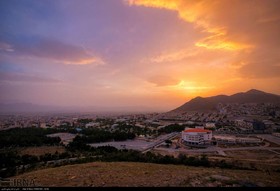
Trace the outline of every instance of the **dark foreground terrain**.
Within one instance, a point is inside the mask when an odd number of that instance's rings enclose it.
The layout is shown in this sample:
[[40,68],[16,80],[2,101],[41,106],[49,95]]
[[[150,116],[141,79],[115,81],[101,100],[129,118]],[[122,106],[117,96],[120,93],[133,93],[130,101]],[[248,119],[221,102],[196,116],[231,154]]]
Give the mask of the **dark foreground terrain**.
[[200,186],[215,187],[219,186],[226,187],[241,187],[239,186],[252,187],[257,186],[264,187],[268,186],[279,187],[280,172],[274,172],[253,171],[245,170],[234,170],[215,168],[193,167],[177,165],[166,165],[145,163],[125,162],[93,162],[91,163],[70,165],[34,171],[13,177],[10,179],[33,179],[35,183],[35,186],[45,186],[49,187],[58,186],[66,186],[73,187],[80,186],[84,187],[117,186],[125,187],[128,186],[132,187],[145,186],[162,187],[171,186],[182,187],[180,186],[193,187]]

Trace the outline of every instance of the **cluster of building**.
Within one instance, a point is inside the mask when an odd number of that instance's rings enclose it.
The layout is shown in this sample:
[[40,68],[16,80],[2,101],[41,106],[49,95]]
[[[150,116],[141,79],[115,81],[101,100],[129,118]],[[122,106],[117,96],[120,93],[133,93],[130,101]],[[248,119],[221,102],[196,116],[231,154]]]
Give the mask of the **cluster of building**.
[[37,115],[21,114],[23,115],[6,115],[0,116],[0,129],[19,128],[35,127],[42,128],[55,128],[64,125],[70,125],[70,126],[74,125],[75,121],[78,119],[76,115],[57,114],[53,114]]
[[[218,135],[213,135],[213,131],[212,130],[204,129],[204,127],[198,127],[200,126],[193,128],[186,128],[181,134],[181,138],[184,144],[188,146],[193,146],[198,147],[203,146],[201,147],[208,146],[214,144],[220,143],[221,144],[258,144],[262,143],[263,140],[261,138],[244,136],[240,137],[241,136]],[[280,133],[275,133],[275,136],[280,136]]]
[[221,113],[227,114],[231,116],[244,116],[253,115],[262,116],[273,115],[276,117],[280,117],[280,115],[279,106],[271,103],[231,103],[223,104],[219,103],[217,107],[217,110]]
[[[158,114],[158,113],[143,114],[109,115],[99,116],[95,114],[87,113],[89,114],[60,114],[38,115],[4,115],[0,116],[0,129],[33,127],[44,128],[54,128],[64,126],[78,128],[105,128],[108,130],[113,131],[123,124],[130,125],[136,128],[142,129],[149,134],[150,137],[157,136],[160,129],[172,124],[178,124],[186,127],[181,136],[184,143],[188,145],[192,145],[203,146],[212,144],[214,140],[221,143],[260,143],[259,139],[248,137],[238,137],[233,135],[236,134],[269,133],[278,136],[277,132],[280,132],[280,113],[279,108],[271,104],[219,104],[216,111],[210,112],[171,112]],[[224,136],[220,134],[231,134],[231,136]],[[148,136],[141,134],[142,131],[138,136]],[[85,119],[82,123],[81,120]]]
[[177,112],[165,113],[158,115],[158,117],[157,118],[161,120],[167,120],[165,121],[172,120],[181,121],[185,121],[204,122],[218,122],[227,123],[227,115],[224,113],[216,112],[212,111],[214,112]]
[[[148,114],[115,115],[111,114],[103,115],[92,114],[49,114],[33,115],[29,114],[13,115],[0,115],[0,130],[3,130],[13,128],[25,128],[29,127],[44,128],[54,128],[66,126],[69,127],[80,127],[87,128],[100,127],[104,126],[104,123],[95,121],[99,118],[104,119],[108,119],[106,125],[115,126],[119,123],[124,123],[136,125],[137,123],[141,128],[141,126],[145,127],[153,123],[158,123],[152,119],[157,115],[156,113]],[[81,119],[88,119],[90,122],[85,123],[78,121]]]

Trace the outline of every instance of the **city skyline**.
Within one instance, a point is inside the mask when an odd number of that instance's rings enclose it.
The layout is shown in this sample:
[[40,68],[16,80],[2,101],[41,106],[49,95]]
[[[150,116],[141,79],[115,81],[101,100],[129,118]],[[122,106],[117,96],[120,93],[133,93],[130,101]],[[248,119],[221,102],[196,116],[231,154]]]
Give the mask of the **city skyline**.
[[155,1],[142,0],[62,1],[34,1],[30,0],[18,1],[4,1],[0,2],[0,11],[2,25],[0,35],[0,103],[7,103],[24,102],[45,105],[69,106],[140,107],[153,107],[158,110],[168,110],[179,106],[194,97],[199,96],[207,97],[222,94],[230,95],[239,92],[244,92],[253,88],[280,95],[280,54],[279,40],[280,24],[279,1],[272,0],[264,1],[259,0],[247,1],[236,0],[228,1],[182,1],[178,0],[168,1],[161,0]]

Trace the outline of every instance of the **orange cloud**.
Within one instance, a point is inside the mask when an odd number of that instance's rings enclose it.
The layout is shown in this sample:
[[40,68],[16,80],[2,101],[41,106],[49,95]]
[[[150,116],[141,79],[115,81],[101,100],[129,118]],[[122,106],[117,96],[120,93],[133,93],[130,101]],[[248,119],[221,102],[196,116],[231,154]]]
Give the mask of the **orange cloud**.
[[217,49],[229,51],[234,51],[238,50],[249,49],[253,47],[254,46],[246,44],[238,43],[233,41],[229,41],[224,38],[225,35],[214,35],[205,38],[195,43],[195,46],[199,47],[203,47],[207,49],[213,49],[213,50]]
[[85,59],[75,60],[77,61],[61,60],[63,61],[59,60],[55,62],[63,62],[64,64],[85,65],[89,64],[102,65],[106,63],[101,59],[96,57],[92,57],[92,58]]
[[176,78],[174,78],[169,76],[161,75],[158,75],[150,77],[147,81],[150,83],[154,84],[159,87],[162,86],[171,86],[179,82],[178,81]]
[[128,0],[127,3],[131,6],[135,5],[138,6],[142,6],[149,7],[166,9],[178,12],[179,19],[180,18],[195,25],[195,28],[197,28],[204,32],[208,33],[208,36],[195,43],[195,46],[204,48],[209,49],[214,49],[214,50],[218,49],[228,51],[236,51],[251,48],[254,46],[248,44],[236,41],[229,38],[227,34],[228,32],[226,27],[217,25],[214,21],[215,19],[215,6],[217,3],[217,1],[201,0],[191,0],[187,1],[183,0],[152,0],[154,1],[148,0]]
[[126,0],[126,2],[130,5],[134,5],[150,7],[160,8],[164,8],[173,10],[177,10],[178,8],[178,2],[176,1],[160,0],[152,0],[154,1],[148,0]]
[[183,59],[193,57],[197,55],[198,54],[198,50],[194,49],[184,49],[179,51],[169,52],[163,53],[154,57],[150,58],[148,61],[150,62],[157,63],[172,62],[179,61]]

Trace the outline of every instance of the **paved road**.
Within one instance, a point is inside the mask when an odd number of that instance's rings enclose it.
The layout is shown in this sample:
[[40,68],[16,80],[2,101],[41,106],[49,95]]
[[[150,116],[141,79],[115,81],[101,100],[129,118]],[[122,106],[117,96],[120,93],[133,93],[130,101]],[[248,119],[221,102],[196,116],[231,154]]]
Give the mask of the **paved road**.
[[142,151],[142,150],[148,148],[146,147],[152,143],[150,142],[148,142],[144,140],[133,139],[135,140],[118,141],[104,142],[100,143],[96,143],[88,144],[93,147],[106,146],[112,146],[118,149],[130,149]]
[[89,144],[90,146],[95,147],[104,146],[108,146],[106,145],[112,146],[118,149],[125,149],[123,148],[129,149],[138,150],[142,152],[146,152],[150,150],[154,147],[159,146],[157,145],[161,144],[166,140],[170,139],[180,134],[180,132],[175,132],[168,134],[159,136],[158,138],[153,141],[147,142],[149,141],[140,140],[134,139],[136,140],[117,141],[109,142],[95,143]]
[[[156,148],[157,150],[161,150],[165,151],[172,152],[178,151],[186,153],[202,153],[215,152],[219,154],[219,155],[226,156],[226,155],[225,151],[229,151],[248,150],[267,150],[275,153],[276,154],[280,154],[280,147],[268,147],[268,144],[267,144],[263,146],[247,147],[229,148],[222,148],[215,146],[210,146],[206,148],[196,149],[195,148],[189,149],[181,148],[177,149],[171,148]],[[256,134],[258,135],[254,135],[254,136],[262,138],[274,143],[280,145],[280,138],[269,134]]]
[[[174,132],[169,134],[160,136],[153,142],[145,142],[140,144],[137,142],[134,143],[133,141],[129,142],[129,141],[122,142],[121,144],[126,144],[127,148],[132,149],[139,150],[143,152],[144,153],[149,151],[154,148],[158,150],[163,150],[171,152],[179,151],[187,153],[199,153],[216,152],[221,155],[226,156],[226,155],[225,151],[229,151],[248,150],[267,150],[273,152],[277,154],[278,150],[280,150],[280,147],[267,147],[267,145],[263,146],[248,147],[230,148],[222,148],[215,146],[211,146],[207,148],[197,149],[188,149],[180,148],[176,149],[172,148],[156,148],[157,146],[161,144],[167,140],[179,135],[181,133],[179,132]],[[280,145],[280,138],[267,134],[259,134],[255,136],[257,136]],[[107,143],[101,143],[104,144],[109,144]],[[116,141],[115,144],[117,143]],[[99,145],[94,145],[97,146]]]
[[148,145],[147,148],[143,149],[142,151],[143,153],[147,152],[157,146],[169,139],[174,138],[174,137],[179,135],[181,132],[174,132],[169,134],[168,134],[161,137],[157,140],[151,144]]
[[[196,149],[188,149],[180,148],[176,149],[172,148],[155,148],[166,140],[173,138],[181,133],[179,132],[174,132],[169,134],[158,137],[154,142],[142,144],[142,145],[138,143],[133,144],[130,149],[134,149],[142,151],[142,153],[148,152],[152,149],[160,150],[164,151],[173,152],[179,151],[185,153],[204,153],[215,152],[220,155],[224,156],[228,155],[224,152],[229,151],[250,150],[267,150],[276,154],[280,154],[280,147],[268,147],[268,145],[262,146],[248,147],[228,148],[222,148],[215,146],[211,146],[206,148]],[[256,135],[253,135],[264,139],[265,139],[269,141],[280,145],[280,138],[267,134],[260,134]],[[128,141],[122,144],[127,144],[127,146],[130,146]]]
[[274,150],[276,150],[280,150],[280,147],[262,147],[258,146],[254,147],[248,147],[230,148],[221,148],[213,146],[203,149],[186,149],[178,148],[180,149],[164,148],[157,148],[157,150],[163,150],[171,152],[178,151],[186,153],[201,153],[216,152],[221,155],[225,156],[225,151],[230,151],[247,150],[267,150],[269,151],[273,150],[276,152],[274,153],[278,152]]
[[280,145],[280,138],[269,134],[259,134],[255,136],[260,137],[276,144]]

